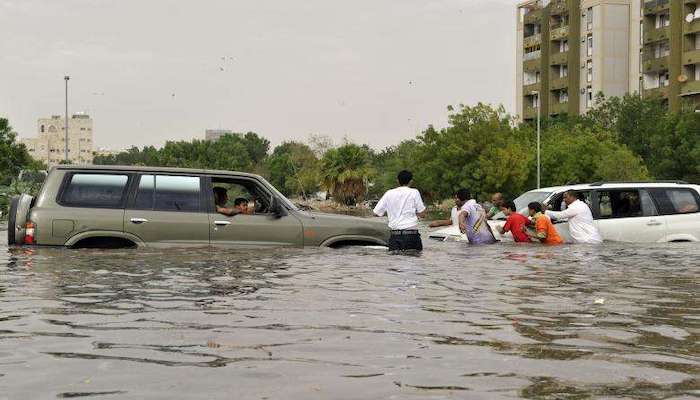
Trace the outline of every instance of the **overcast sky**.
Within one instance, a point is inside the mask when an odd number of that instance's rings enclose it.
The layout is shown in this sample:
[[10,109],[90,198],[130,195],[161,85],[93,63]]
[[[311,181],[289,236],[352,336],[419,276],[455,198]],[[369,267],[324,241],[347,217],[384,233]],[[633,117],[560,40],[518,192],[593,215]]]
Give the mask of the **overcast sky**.
[[69,112],[86,111],[94,118],[95,146],[118,149],[136,145],[161,145],[168,140],[202,138],[207,127],[257,132],[277,144],[284,140],[305,139],[310,133],[328,135],[339,141],[344,137],[379,148],[414,136],[430,124],[445,126],[447,104],[503,103],[510,112],[514,106],[515,0],[194,0],[0,0],[0,112],[22,137],[36,136],[36,118],[64,113],[64,75],[70,75]]

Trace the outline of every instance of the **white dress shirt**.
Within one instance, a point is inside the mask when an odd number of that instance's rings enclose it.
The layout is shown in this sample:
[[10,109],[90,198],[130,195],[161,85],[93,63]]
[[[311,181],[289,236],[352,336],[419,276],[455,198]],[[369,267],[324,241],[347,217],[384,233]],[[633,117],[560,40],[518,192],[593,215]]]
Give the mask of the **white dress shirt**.
[[600,244],[603,240],[595,225],[591,211],[587,204],[579,200],[576,200],[568,206],[566,210],[558,212],[547,210],[546,215],[556,220],[568,219],[569,230],[572,238],[575,243]]
[[418,218],[417,213],[422,213],[426,208],[418,190],[406,186],[403,186],[387,191],[377,204],[373,211],[375,215],[382,216],[387,212],[389,220],[388,226],[392,230],[408,230],[417,229],[418,225]]

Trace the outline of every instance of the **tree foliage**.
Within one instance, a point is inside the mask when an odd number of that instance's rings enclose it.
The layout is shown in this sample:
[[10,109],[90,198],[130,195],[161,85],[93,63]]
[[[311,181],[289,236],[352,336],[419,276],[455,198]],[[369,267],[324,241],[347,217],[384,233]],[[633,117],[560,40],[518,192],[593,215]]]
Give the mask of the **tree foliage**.
[[342,204],[353,205],[364,199],[368,191],[370,180],[374,177],[375,172],[371,164],[371,152],[367,146],[360,146],[350,142],[339,147],[328,150],[321,160],[321,186],[330,192],[334,199]]
[[298,142],[285,142],[275,148],[273,152],[267,160],[267,169],[269,176],[270,182],[284,194],[288,196],[298,196],[307,197],[317,191],[319,187],[320,175],[320,163],[314,152],[308,145]]

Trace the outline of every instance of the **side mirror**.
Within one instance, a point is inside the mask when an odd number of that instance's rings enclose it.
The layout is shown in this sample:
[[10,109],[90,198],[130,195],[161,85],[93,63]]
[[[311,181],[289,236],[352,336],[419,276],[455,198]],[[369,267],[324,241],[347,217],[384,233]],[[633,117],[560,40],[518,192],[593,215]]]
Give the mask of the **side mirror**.
[[277,198],[273,195],[271,198],[270,205],[270,210],[272,214],[273,214],[275,218],[280,218],[287,215],[286,211]]

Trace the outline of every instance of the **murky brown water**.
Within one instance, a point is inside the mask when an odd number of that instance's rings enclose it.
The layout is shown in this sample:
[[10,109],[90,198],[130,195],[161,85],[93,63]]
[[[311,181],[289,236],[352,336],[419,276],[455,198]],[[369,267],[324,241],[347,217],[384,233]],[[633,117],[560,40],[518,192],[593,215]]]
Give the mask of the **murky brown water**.
[[0,249],[0,399],[98,398],[103,399],[348,399],[459,398],[480,399],[521,398],[542,399],[676,399],[700,397],[700,245],[635,246],[610,244],[598,247],[572,246],[553,248],[507,244],[476,248],[457,243],[426,242],[427,249],[421,257],[391,256],[374,249],[304,249],[246,252],[211,250],[128,250]]

